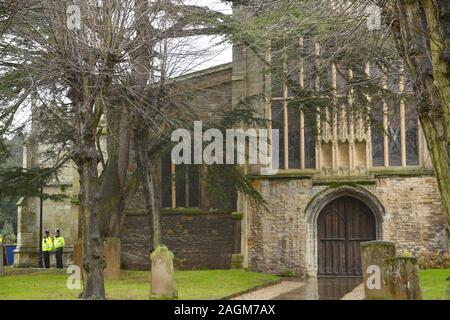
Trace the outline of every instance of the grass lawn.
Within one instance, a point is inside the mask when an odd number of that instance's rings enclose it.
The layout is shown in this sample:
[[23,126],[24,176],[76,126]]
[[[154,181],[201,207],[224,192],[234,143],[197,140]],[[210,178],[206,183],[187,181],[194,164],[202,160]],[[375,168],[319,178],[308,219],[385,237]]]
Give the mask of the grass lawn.
[[428,300],[440,300],[445,299],[445,293],[448,284],[450,287],[450,281],[445,281],[450,275],[450,269],[428,269],[420,271],[420,281],[423,297],[423,299]]
[[[175,276],[179,299],[217,299],[277,280],[278,277],[270,275],[239,270],[202,270],[200,271],[177,271]],[[7,276],[0,278],[0,299],[18,299],[22,300],[29,299],[49,300],[56,299],[77,299],[80,290],[70,290],[66,288],[67,275],[65,271],[49,270],[33,270],[25,271],[26,269],[11,270],[7,268]],[[122,271],[120,280],[105,281],[107,299],[121,299],[128,300],[149,298],[151,273],[143,271]]]

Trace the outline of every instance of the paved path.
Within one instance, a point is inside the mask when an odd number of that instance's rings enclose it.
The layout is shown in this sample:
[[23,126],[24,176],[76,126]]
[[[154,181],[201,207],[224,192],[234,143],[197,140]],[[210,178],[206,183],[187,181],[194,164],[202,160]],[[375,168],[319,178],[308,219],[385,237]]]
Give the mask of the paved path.
[[236,297],[230,300],[269,300],[274,298],[280,295],[294,290],[300,288],[305,284],[303,282],[293,281],[282,281],[281,283],[265,288],[255,291]]
[[364,284],[361,284],[358,286],[353,290],[344,296],[341,300],[364,300],[365,297],[364,292]]
[[348,277],[323,277],[317,278],[313,277],[298,281],[283,281],[278,284],[235,297],[231,300],[313,300],[360,300],[364,299],[364,289],[360,278]]

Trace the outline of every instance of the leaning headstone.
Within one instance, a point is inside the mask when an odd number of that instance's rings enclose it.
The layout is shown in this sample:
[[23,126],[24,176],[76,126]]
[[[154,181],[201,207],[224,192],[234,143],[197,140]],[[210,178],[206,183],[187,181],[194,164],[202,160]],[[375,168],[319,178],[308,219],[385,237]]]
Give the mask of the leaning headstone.
[[370,241],[368,242],[364,242],[360,244],[364,289],[365,299],[384,299],[385,295],[384,293],[383,276],[382,266],[383,260],[395,257],[396,251],[395,243],[387,241]]
[[177,299],[178,295],[175,284],[173,262],[174,257],[171,251],[169,251],[167,247],[163,245],[159,245],[151,254],[152,274],[151,293],[151,297],[161,299]]
[[419,279],[419,272],[418,261],[416,257],[397,257],[384,260],[383,264],[383,268],[385,292],[385,299],[390,300],[421,300],[422,298]]

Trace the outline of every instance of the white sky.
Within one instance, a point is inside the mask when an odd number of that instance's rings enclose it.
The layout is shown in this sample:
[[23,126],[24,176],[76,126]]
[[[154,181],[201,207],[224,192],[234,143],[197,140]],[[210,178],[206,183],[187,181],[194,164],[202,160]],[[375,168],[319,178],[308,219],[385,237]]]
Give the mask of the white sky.
[[[218,44],[223,41],[223,37],[215,36],[202,36],[192,40],[191,45],[197,46],[197,49],[204,49],[205,54],[203,55],[202,59],[198,59],[197,64],[190,70],[196,71],[208,68],[213,66],[231,62],[232,60],[232,47],[230,43]],[[210,9],[218,11],[228,15],[232,13],[231,5],[226,4],[218,0],[186,0],[185,3],[195,5],[206,6]]]

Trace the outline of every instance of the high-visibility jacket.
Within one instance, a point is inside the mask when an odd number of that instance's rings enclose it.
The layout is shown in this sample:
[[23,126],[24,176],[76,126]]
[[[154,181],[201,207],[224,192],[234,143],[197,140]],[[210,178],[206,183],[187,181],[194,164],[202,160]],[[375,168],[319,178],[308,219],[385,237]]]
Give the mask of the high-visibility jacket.
[[63,248],[65,245],[65,241],[63,237],[61,236],[57,237],[54,237],[53,241],[54,243],[54,248],[56,249]]
[[44,237],[42,240],[42,251],[47,252],[47,251],[51,251],[53,248],[53,243],[52,238],[48,237]]

